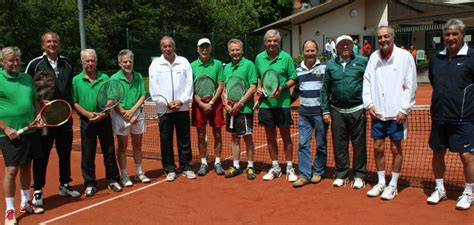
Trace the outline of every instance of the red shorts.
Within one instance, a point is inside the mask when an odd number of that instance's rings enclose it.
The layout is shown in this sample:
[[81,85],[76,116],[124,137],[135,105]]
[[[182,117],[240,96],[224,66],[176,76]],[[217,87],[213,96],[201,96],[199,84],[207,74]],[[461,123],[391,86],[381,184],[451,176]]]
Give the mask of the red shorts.
[[191,121],[192,126],[199,127],[205,127],[207,123],[208,120],[211,127],[221,127],[225,125],[224,115],[223,110],[223,104],[220,100],[216,101],[210,113],[206,114],[204,114],[202,110],[198,105],[197,103],[193,101],[192,114],[192,123]]

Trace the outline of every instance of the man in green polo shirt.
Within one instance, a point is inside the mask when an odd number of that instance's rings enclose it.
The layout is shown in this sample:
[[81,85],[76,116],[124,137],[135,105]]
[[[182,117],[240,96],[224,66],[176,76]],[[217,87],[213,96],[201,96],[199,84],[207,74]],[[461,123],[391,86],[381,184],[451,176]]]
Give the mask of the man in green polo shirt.
[[[131,187],[133,184],[128,175],[126,167],[126,151],[128,143],[128,136],[131,135],[133,154],[135,165],[135,180],[144,183],[148,183],[151,181],[144,173],[142,169],[142,138],[145,131],[145,120],[137,120],[138,117],[142,116],[140,108],[144,101],[146,95],[143,78],[141,74],[133,70],[134,60],[134,53],[127,49],[119,51],[118,58],[119,65],[121,69],[110,78],[119,80],[125,88],[124,98],[120,102],[119,106],[114,110],[112,110],[112,126],[114,134],[116,134],[118,143],[117,154],[118,161],[121,171],[121,184],[126,187]],[[123,130],[124,125],[129,122],[133,125]]]
[[201,158],[201,167],[197,173],[200,177],[206,175],[208,170],[207,155],[208,157],[207,148],[208,146],[206,138],[207,133],[206,128],[207,121],[209,121],[214,137],[215,159],[214,168],[217,175],[223,175],[224,171],[221,164],[222,134],[221,127],[225,125],[223,109],[223,105],[221,100],[221,96],[224,84],[223,81],[223,69],[222,62],[211,57],[212,47],[210,40],[207,38],[201,38],[197,44],[197,51],[199,55],[198,59],[191,63],[193,74],[193,80],[194,80],[203,75],[207,75],[211,77],[217,85],[217,88],[214,95],[211,100],[207,102],[201,101],[200,97],[195,94],[193,98],[192,117],[191,125],[196,127],[198,135],[198,146]]
[[286,174],[289,181],[294,182],[297,178],[293,164],[293,145],[290,134],[290,127],[293,123],[290,106],[290,93],[289,88],[294,85],[296,77],[296,71],[294,63],[290,55],[279,48],[281,38],[280,33],[276,30],[271,29],[266,32],[264,36],[264,44],[267,49],[257,55],[255,61],[256,68],[259,75],[259,83],[257,92],[262,96],[261,81],[262,76],[267,70],[272,69],[279,72],[281,81],[280,88],[276,91],[272,97],[262,98],[258,115],[259,124],[265,126],[268,147],[272,163],[272,167],[267,174],[263,176],[263,180],[272,180],[282,175],[278,160],[278,148],[276,134],[276,127],[279,127],[280,133],[282,137],[283,141],[284,150],[287,162]]
[[97,92],[102,84],[110,78],[107,75],[96,70],[97,62],[97,56],[95,50],[91,49],[83,49],[80,54],[83,71],[74,77],[72,82],[73,90],[73,98],[74,106],[80,117],[82,159],[81,164],[82,173],[84,180],[84,184],[86,187],[85,193],[87,197],[91,197],[95,195],[96,191],[95,160],[97,141],[98,136],[103,154],[106,173],[106,178],[109,183],[108,188],[116,192],[122,191],[116,160],[113,135],[112,131],[111,118],[107,113],[97,112],[96,101]]
[[21,136],[16,132],[34,120],[36,112],[39,108],[36,92],[30,76],[20,72],[21,58],[21,51],[16,47],[6,47],[1,50],[3,69],[0,73],[0,147],[2,150],[5,168],[3,188],[4,186],[6,209],[5,224],[16,224],[14,204],[16,175],[20,172],[21,195],[21,203],[20,212],[37,213],[41,213],[45,210],[29,203],[30,199],[31,165],[32,154],[39,149],[32,149],[37,147],[40,140],[35,128],[25,131]]
[[[229,40],[227,45],[229,54],[232,60],[224,69],[224,80],[232,76],[241,76],[246,82],[246,88],[247,90],[244,96],[238,104],[235,104],[231,107],[228,105],[224,94],[224,107],[227,112],[226,115],[226,129],[232,136],[232,140],[233,166],[224,174],[227,179],[238,175],[242,173],[239,163],[240,155],[240,136],[245,140],[248,163],[247,168],[243,171],[246,173],[249,180],[254,180],[256,176],[253,164],[254,154],[254,146],[252,134],[253,130],[253,97],[256,89],[257,77],[255,66],[251,61],[243,57],[243,44],[241,40],[235,39]],[[232,114],[234,117],[234,125],[232,129],[229,126],[230,118]]]

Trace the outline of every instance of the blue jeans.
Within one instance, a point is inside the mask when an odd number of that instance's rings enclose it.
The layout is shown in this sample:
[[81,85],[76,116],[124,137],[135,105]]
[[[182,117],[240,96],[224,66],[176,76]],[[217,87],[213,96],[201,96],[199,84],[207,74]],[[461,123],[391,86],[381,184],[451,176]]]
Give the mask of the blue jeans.
[[[298,120],[299,134],[298,162],[298,168],[302,176],[308,179],[312,178],[312,173],[315,175],[320,175],[324,174],[326,166],[327,160],[327,140],[326,136],[328,128],[327,124],[323,122],[321,115],[310,116],[300,115]],[[316,142],[316,153],[313,164],[313,168],[311,168],[311,146],[313,130],[315,130]]]

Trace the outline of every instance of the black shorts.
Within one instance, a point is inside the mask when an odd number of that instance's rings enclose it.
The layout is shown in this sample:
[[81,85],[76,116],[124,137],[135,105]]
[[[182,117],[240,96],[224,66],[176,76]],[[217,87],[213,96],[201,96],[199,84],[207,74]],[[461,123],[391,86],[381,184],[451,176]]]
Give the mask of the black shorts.
[[41,147],[39,134],[36,132],[31,134],[22,134],[19,139],[16,139],[12,141],[6,136],[0,138],[0,147],[2,150],[5,166],[17,166],[26,164],[30,162],[33,158],[37,158],[35,153],[41,154]]
[[432,129],[430,134],[429,143],[430,148],[434,150],[443,150],[448,149],[453,152],[470,152],[474,153],[474,124],[452,125],[454,124],[441,124],[432,122]]
[[292,125],[293,123],[292,115],[291,110],[290,108],[260,108],[259,110],[258,117],[259,125],[269,126],[274,127],[288,127]]
[[253,132],[253,114],[244,113],[240,113],[236,116],[234,116],[233,129],[229,128],[230,123],[230,119],[231,117],[229,113],[226,113],[226,131],[230,133],[234,133],[238,135],[239,136],[251,135]]

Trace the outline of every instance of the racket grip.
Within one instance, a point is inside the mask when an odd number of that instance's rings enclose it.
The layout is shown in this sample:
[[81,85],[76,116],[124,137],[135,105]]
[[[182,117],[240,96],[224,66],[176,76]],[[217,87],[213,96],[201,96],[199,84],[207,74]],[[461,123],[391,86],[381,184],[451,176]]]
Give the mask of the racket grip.
[[232,129],[234,128],[233,124],[234,126],[234,118],[233,114],[230,118],[229,128]]
[[126,122],[128,123],[125,123],[121,130],[124,130],[128,128],[132,125],[130,122]]
[[21,135],[23,133],[28,130],[28,127],[24,127],[26,128],[23,128],[17,131],[17,135]]

